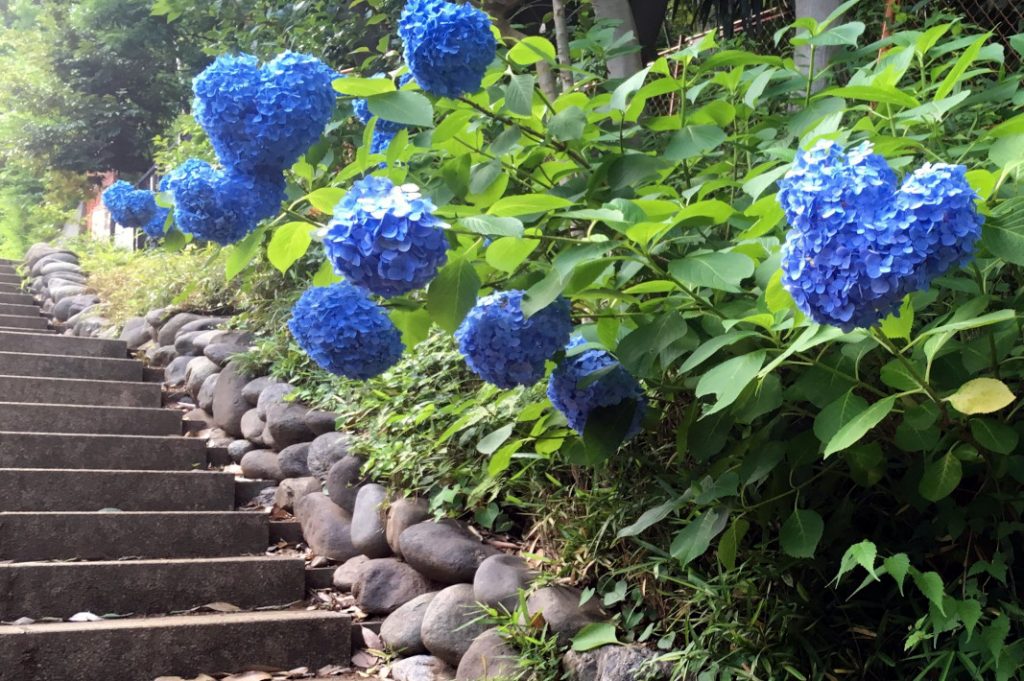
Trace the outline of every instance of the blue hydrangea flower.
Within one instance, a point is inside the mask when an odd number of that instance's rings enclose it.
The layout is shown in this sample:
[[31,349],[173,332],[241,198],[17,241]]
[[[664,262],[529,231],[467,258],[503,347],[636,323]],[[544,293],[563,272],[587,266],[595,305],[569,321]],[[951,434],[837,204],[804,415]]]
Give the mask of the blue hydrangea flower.
[[[596,409],[615,406],[627,400],[635,401],[636,406],[632,421],[624,439],[629,440],[639,433],[646,408],[646,399],[639,383],[611,354],[604,350],[590,349],[565,359],[550,375],[547,394],[554,407],[566,417],[570,427],[580,434],[584,432],[590,414]],[[575,336],[566,349],[571,350],[585,343],[583,338]],[[580,385],[584,380],[596,372],[603,372],[600,377],[586,385]]]
[[484,380],[502,388],[533,385],[544,376],[546,361],[564,347],[570,336],[572,327],[569,302],[560,297],[528,319],[524,317],[521,307],[524,292],[520,290],[494,292],[479,300],[456,330],[455,337],[470,369]]
[[385,154],[394,138],[397,133],[375,129],[371,138],[370,151],[371,154]]
[[194,115],[208,135],[221,162],[233,171],[260,176],[274,175],[293,165],[306,150],[319,139],[333,112],[336,95],[331,83],[339,75],[314,56],[286,52],[261,67],[252,55],[221,55],[194,80]]
[[491,24],[487,14],[468,3],[456,4],[442,0],[409,0],[401,14],[398,32],[404,44],[404,57],[412,74],[423,89],[433,94],[452,98],[478,91],[485,73],[496,54],[496,42],[491,31]]
[[143,232],[148,236],[155,239],[163,236],[167,218],[171,211],[167,208],[157,206],[157,209],[153,216],[146,224],[142,226]]
[[779,200],[792,227],[782,248],[782,282],[802,311],[819,323],[835,325],[845,330],[871,326],[890,313],[895,313],[906,294],[929,287],[932,279],[969,258],[980,232],[981,219],[974,207],[975,194],[965,182],[963,169],[946,166],[924,166],[899,189],[895,175],[882,157],[872,153],[867,142],[846,154],[835,142],[823,141],[809,151],[798,153],[794,166],[780,183]]
[[448,242],[443,230],[445,224],[433,215],[433,203],[421,196],[416,185],[395,186],[389,179],[370,176],[355,183],[335,208],[333,219],[322,234],[325,251],[336,272],[355,284],[384,297],[392,297],[425,286],[447,260]]
[[157,210],[157,206],[152,193],[147,190],[139,190],[129,183],[122,180],[118,180],[107,188],[102,195],[103,202],[116,223],[129,227],[143,227],[152,219]]
[[314,287],[304,292],[293,308],[289,328],[300,347],[324,369],[334,374],[362,380],[378,375],[394,365],[402,355],[404,347],[398,330],[381,307],[369,299],[364,291],[346,281],[326,287]]
[[172,193],[175,205],[174,220],[180,230],[197,238],[216,242],[222,245],[237,242],[253,231],[262,219],[276,215],[285,196],[283,176],[257,177],[214,168],[204,161],[190,159],[170,173],[166,179],[166,189]]

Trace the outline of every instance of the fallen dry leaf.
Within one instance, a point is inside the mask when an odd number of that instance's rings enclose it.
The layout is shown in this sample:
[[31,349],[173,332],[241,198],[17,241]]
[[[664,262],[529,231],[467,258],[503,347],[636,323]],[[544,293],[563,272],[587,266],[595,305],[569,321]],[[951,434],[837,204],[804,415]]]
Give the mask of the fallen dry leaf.
[[242,609],[232,604],[224,602],[214,602],[202,605],[201,609],[225,613],[238,612]]
[[224,678],[223,681],[273,681],[273,676],[267,672],[259,671],[250,671],[239,674],[235,674]]

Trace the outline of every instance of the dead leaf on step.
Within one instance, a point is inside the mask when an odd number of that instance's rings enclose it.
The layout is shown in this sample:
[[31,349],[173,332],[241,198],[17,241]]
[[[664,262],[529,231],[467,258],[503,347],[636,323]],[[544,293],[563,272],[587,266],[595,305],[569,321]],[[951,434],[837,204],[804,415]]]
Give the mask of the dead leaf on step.
[[73,622],[89,622],[100,621],[104,619],[90,612],[79,612],[69,618],[68,621]]
[[309,675],[309,671],[308,667],[300,667],[293,669],[286,672],[284,678],[292,679],[293,678],[303,678]]
[[378,661],[377,657],[365,651],[361,650],[351,656],[352,665],[360,668],[367,669],[376,665]]
[[259,671],[251,671],[237,674],[226,677],[221,681],[273,681],[273,676],[267,672]]
[[362,639],[366,648],[372,650],[383,650],[384,646],[380,637],[368,627],[361,627]]
[[352,668],[334,665],[328,665],[318,669],[316,673],[319,677],[341,676],[339,675],[350,673]]
[[203,605],[200,609],[205,610],[209,610],[217,612],[228,613],[238,612],[242,610],[238,606],[225,602],[214,602]]

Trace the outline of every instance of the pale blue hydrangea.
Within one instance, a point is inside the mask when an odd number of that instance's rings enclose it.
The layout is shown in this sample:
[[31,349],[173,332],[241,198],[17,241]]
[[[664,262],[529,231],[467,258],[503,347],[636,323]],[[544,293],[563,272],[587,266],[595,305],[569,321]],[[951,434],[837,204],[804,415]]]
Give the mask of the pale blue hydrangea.
[[780,183],[779,200],[792,227],[782,248],[782,282],[800,309],[815,321],[848,330],[871,326],[898,309],[906,294],[929,287],[931,280],[969,259],[979,235],[982,220],[974,207],[975,194],[966,183],[962,166],[924,166],[898,188],[896,176],[882,157],[872,153],[868,142],[846,154],[835,142],[823,141],[807,152],[799,152],[793,166]]
[[193,108],[196,119],[207,133],[220,161],[227,167],[237,172],[259,176],[273,175],[287,169],[319,139],[333,112],[336,96],[332,83],[339,75],[318,59],[308,55],[286,52],[261,67],[257,59],[250,55],[221,55],[195,79],[193,86],[195,97]]
[[[589,349],[572,356],[567,356],[551,374],[548,385],[547,394],[554,407],[565,416],[570,428],[583,435],[589,417],[594,410],[614,407],[631,400],[635,405],[631,422],[624,439],[632,439],[640,430],[646,407],[646,401],[642,388],[636,379],[608,352],[600,349]],[[575,336],[566,349],[570,351],[586,342],[583,338]],[[600,371],[598,378],[592,376]]]
[[388,317],[384,309],[369,299],[364,291],[346,281],[326,287],[315,287],[305,291],[293,308],[289,328],[300,347],[320,366],[331,373],[354,379],[364,380],[380,374],[398,362],[404,350],[399,331]]
[[469,3],[457,4],[443,0],[410,0],[402,12],[398,28],[399,35],[403,41],[405,60],[412,74],[422,89],[433,94],[452,98],[476,92],[480,89],[484,74],[496,55],[496,45],[488,15]]
[[152,220],[157,208],[153,194],[147,190],[136,189],[133,185],[122,180],[118,180],[108,187],[102,194],[103,203],[116,223],[133,228],[142,227]]
[[434,206],[429,200],[422,197],[415,185],[396,186],[389,179],[370,176],[355,183],[335,208],[333,219],[322,234],[326,254],[336,272],[355,284],[384,297],[393,297],[425,286],[447,260],[448,242],[443,229],[446,225],[433,214]]
[[484,380],[502,388],[533,385],[544,376],[546,362],[565,346],[572,329],[569,303],[562,296],[527,319],[522,311],[523,290],[498,291],[480,299],[456,330],[455,337],[470,369]]
[[174,198],[174,220],[180,230],[197,238],[225,245],[239,241],[253,231],[261,220],[276,215],[285,196],[283,176],[269,177],[257,177],[214,168],[204,161],[190,159],[170,173],[166,179],[166,186]]

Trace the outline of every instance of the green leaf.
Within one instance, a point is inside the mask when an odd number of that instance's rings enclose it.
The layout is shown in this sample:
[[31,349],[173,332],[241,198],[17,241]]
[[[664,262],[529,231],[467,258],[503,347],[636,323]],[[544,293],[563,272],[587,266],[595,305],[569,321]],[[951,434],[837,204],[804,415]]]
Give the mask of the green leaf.
[[808,39],[808,44],[814,45],[819,47],[828,46],[836,46],[847,45],[856,47],[858,38],[862,35],[866,28],[864,23],[858,21],[854,21],[833,27]]
[[572,650],[579,652],[584,652],[607,645],[618,644],[615,624],[611,622],[599,622],[585,625],[572,639]]
[[505,89],[505,105],[506,109],[520,116],[532,116],[534,90],[536,85],[536,77],[532,75],[519,74],[510,76],[508,84]]
[[982,606],[976,599],[965,599],[957,603],[957,613],[964,625],[967,637],[969,641],[976,627],[982,616]]
[[583,110],[577,106],[571,106],[557,114],[548,121],[547,126],[548,131],[554,139],[565,142],[578,140],[582,138],[586,129],[587,119]]
[[325,260],[320,266],[312,279],[313,286],[321,287],[330,285],[342,281],[342,277],[336,274],[330,261]]
[[346,77],[344,78],[338,78],[333,81],[333,86],[336,91],[342,94],[362,98],[396,91],[395,85],[390,78],[366,78]]
[[714,252],[689,256],[669,263],[669,270],[672,275],[686,284],[698,287],[733,292],[741,292],[740,281],[753,275],[755,267],[753,261],[744,254],[732,252]]
[[508,237],[504,237],[494,241],[485,251],[485,260],[492,267],[503,272],[512,273],[519,267],[540,244],[539,240],[535,239]]
[[738,397],[762,367],[766,355],[765,351],[759,351],[733,358],[711,369],[700,378],[695,389],[695,395],[699,398],[712,394],[716,395],[716,402],[702,414],[702,418],[715,413],[731,405]]
[[723,534],[719,542],[717,554],[718,559],[721,565],[728,570],[734,569],[739,545],[749,528],[751,524],[743,518],[737,518],[727,530]]
[[265,233],[262,228],[251,233],[241,241],[233,245],[229,254],[226,259],[225,268],[226,279],[230,281],[246,267],[259,250]]
[[606,460],[615,453],[625,440],[635,418],[637,404],[635,400],[627,399],[617,404],[595,408],[588,414],[582,437],[583,443],[588,453],[588,458],[595,464]]
[[938,100],[944,98],[951,93],[954,87],[958,84],[965,73],[970,66],[977,58],[988,37],[986,35],[981,37],[968,47],[954,65],[937,89],[934,96],[934,100]]
[[849,572],[855,565],[861,566],[875,582],[879,579],[874,567],[877,557],[877,550],[876,545],[872,542],[865,540],[849,547],[842,558],[839,571],[836,578],[837,584],[845,573]]
[[433,127],[433,106],[429,99],[419,92],[402,90],[368,97],[367,101],[370,112],[382,119],[406,125],[424,127]]
[[1008,406],[1015,400],[1015,396],[1001,380],[990,378],[977,378],[964,383],[955,393],[946,398],[958,412],[968,415],[993,413]]
[[609,102],[609,107],[614,110],[624,111],[628,108],[630,99],[642,86],[651,68],[650,66],[634,74],[617,86],[613,93]]
[[506,442],[511,435],[514,427],[514,423],[510,423],[491,432],[481,439],[476,446],[477,451],[483,454],[488,455],[492,454],[502,445]]
[[733,330],[724,334],[712,337],[696,349],[687,359],[680,368],[681,372],[685,373],[694,369],[707,360],[720,350],[756,334],[754,331],[741,331]]
[[883,566],[887,573],[896,581],[900,594],[903,595],[903,589],[904,581],[909,569],[910,563],[909,557],[904,553],[898,553],[884,559]]
[[561,197],[548,194],[523,194],[504,197],[496,202],[488,212],[492,215],[503,217],[516,217],[546,212],[566,208],[572,206],[573,202]]
[[453,333],[475,303],[481,282],[472,264],[464,258],[459,257],[449,261],[439,272],[437,276],[430,284],[427,295],[427,308],[432,320],[446,331]]
[[812,558],[824,531],[824,522],[820,515],[815,511],[807,509],[796,509],[784,523],[780,531],[780,544],[782,549],[787,555],[797,558]]
[[305,199],[315,208],[320,211],[327,214],[331,214],[337,204],[347,192],[343,188],[325,187],[313,191],[306,195]]
[[1009,321],[1016,319],[1016,314],[1014,310],[1010,309],[1004,309],[956,322],[949,323],[919,333],[918,340],[936,335],[984,327]]
[[925,465],[923,475],[918,487],[920,495],[930,501],[935,502],[945,498],[955,490],[962,478],[962,464],[952,451]]
[[636,536],[653,526],[659,523],[684,505],[689,499],[691,495],[685,494],[662,503],[646,511],[633,523],[621,529],[617,534],[617,538]]
[[491,215],[479,215],[460,218],[458,223],[461,228],[482,235],[496,237],[522,237],[524,230],[522,222],[516,218],[506,217],[499,217]]
[[821,443],[828,443],[842,427],[849,423],[854,417],[868,408],[868,403],[851,389],[821,410],[815,418],[812,430]]
[[818,97],[832,96],[894,105],[912,108],[920,106],[920,102],[915,98],[892,86],[848,85],[849,86],[832,88],[819,93]]
[[713,508],[707,510],[698,517],[693,520],[675,536],[670,548],[670,553],[673,558],[678,559],[685,566],[705,553],[709,547],[712,540],[725,529],[729,514],[727,510],[719,508]]
[[1016,449],[1019,441],[1019,434],[1011,427],[994,419],[976,418],[970,421],[971,434],[981,446],[990,451],[1002,454],[1010,454]]
[[827,444],[824,453],[826,458],[855,444],[888,415],[891,411],[895,403],[895,396],[890,396],[875,403],[855,416],[838,431]]
[[518,65],[526,66],[542,61],[554,62],[556,58],[556,49],[550,41],[540,36],[529,36],[521,39],[508,51],[507,56],[510,61]]
[[428,338],[431,321],[429,313],[423,309],[408,310],[398,309],[391,309],[389,317],[402,334],[402,341],[408,350],[412,348]]
[[897,313],[889,315],[881,321],[881,329],[883,334],[889,339],[898,338],[905,339],[909,342],[914,319],[914,312],[910,296],[906,296],[903,301]]
[[884,454],[880,445],[876,442],[867,444],[857,445],[846,450],[844,458],[849,466],[851,478],[858,484],[864,487],[870,487],[878,483],[884,476],[887,468]]
[[942,580],[938,573],[932,571],[923,573],[915,569],[911,569],[911,573],[914,583],[924,596],[938,609],[940,613],[945,614],[944,603],[944,588]]
[[522,440],[516,440],[503,446],[490,456],[487,466],[487,475],[492,478],[496,478],[507,469],[511,463],[512,457],[522,444]]
[[267,249],[267,256],[272,265],[282,273],[286,272],[295,262],[305,255],[312,241],[312,236],[311,232],[314,226],[306,222],[295,221],[287,223],[275,229]]
[[726,134],[720,127],[713,125],[689,125],[674,133],[665,150],[663,156],[670,161],[679,162],[691,159],[708,153],[719,147],[727,138]]

